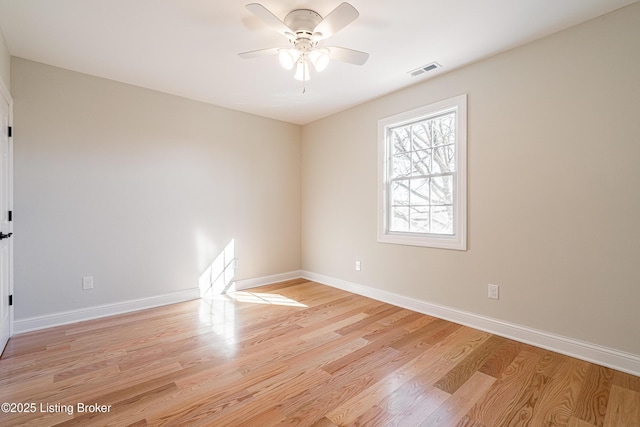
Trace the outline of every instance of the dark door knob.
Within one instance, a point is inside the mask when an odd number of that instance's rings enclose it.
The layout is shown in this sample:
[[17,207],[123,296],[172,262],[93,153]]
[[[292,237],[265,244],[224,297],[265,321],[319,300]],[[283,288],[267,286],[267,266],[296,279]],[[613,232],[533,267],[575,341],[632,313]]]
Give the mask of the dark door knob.
[[5,233],[0,232],[0,240],[11,237],[13,233],[3,234]]

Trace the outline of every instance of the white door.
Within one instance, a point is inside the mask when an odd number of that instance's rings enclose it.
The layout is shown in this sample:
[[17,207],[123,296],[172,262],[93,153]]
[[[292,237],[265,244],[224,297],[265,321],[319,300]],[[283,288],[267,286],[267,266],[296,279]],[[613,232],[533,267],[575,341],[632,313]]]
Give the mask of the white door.
[[1,84],[0,86],[0,206],[0,354],[1,354],[11,334],[11,319],[9,299],[12,288],[11,284],[12,276],[12,261],[11,257],[12,249],[12,219],[10,213],[12,202],[12,156],[10,136],[9,132],[11,108],[11,98]]

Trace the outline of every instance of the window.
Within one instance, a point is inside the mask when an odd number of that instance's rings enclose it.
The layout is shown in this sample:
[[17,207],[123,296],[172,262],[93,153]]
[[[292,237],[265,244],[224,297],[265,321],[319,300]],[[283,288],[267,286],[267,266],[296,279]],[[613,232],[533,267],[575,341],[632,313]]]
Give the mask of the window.
[[378,241],[381,242],[451,249],[466,250],[466,94],[380,120],[378,124],[379,152],[379,210]]

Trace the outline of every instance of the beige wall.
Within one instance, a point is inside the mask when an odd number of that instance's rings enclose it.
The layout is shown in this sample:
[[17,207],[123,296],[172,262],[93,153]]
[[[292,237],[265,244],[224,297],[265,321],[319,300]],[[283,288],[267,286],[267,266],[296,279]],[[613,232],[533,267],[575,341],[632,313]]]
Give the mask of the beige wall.
[[10,90],[10,55],[3,35],[0,30],[0,79],[5,86],[7,90]]
[[[303,270],[530,327],[640,355],[640,190],[640,2],[627,8],[303,127],[302,188]],[[376,243],[377,120],[401,112],[467,92],[468,96],[469,250],[464,252]],[[500,301],[486,299],[488,282],[501,285]],[[354,260],[362,261],[362,272],[354,271]]]
[[[236,279],[248,279],[300,269],[300,127],[20,59],[12,58],[12,91],[14,99],[15,231],[15,278],[16,320],[53,313],[154,296],[197,287],[199,276],[233,238],[239,263]],[[81,291],[81,276],[94,275],[95,290]]]

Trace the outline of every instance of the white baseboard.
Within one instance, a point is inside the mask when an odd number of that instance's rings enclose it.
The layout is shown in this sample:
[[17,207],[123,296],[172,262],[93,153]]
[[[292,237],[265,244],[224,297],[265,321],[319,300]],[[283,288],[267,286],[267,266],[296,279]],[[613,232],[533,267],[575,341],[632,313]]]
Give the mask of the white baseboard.
[[17,334],[32,331],[88,320],[151,308],[200,298],[198,287],[177,292],[145,298],[91,307],[77,310],[55,313],[48,315],[29,318],[25,319],[15,320],[13,326],[13,333]]
[[515,324],[411,298],[397,294],[307,271],[302,271],[301,276],[306,279],[418,312],[450,321],[511,339],[529,344],[631,374],[640,377],[640,355],[633,354],[602,346]]
[[256,287],[263,286],[284,281],[300,278],[302,277],[302,271],[296,270],[297,271],[292,271],[273,275],[256,278],[239,280],[235,281],[235,290],[239,291]]

